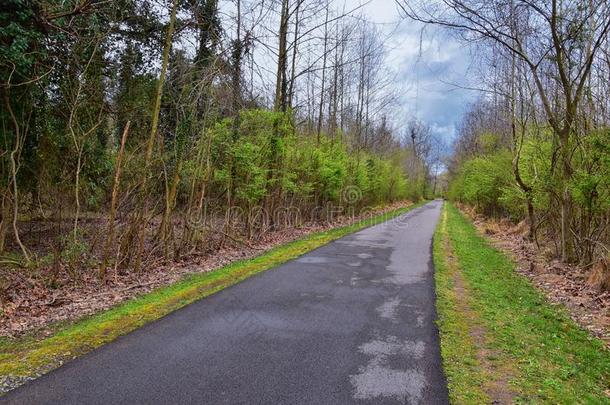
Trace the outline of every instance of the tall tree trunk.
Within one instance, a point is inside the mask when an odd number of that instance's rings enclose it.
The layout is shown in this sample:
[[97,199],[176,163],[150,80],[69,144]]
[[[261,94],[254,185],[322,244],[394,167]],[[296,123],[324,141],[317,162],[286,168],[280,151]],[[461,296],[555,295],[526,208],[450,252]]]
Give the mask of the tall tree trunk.
[[[536,221],[533,204],[532,187],[526,184],[523,180],[521,176],[519,165],[526,127],[524,123],[521,128],[521,136],[519,137],[517,133],[516,103],[518,94],[517,89],[517,79],[521,77],[521,73],[517,66],[517,62],[515,53],[511,53],[510,91],[511,95],[510,105],[511,111],[511,130],[513,145],[513,154],[512,167],[515,180],[518,185],[524,193],[526,197],[529,227],[528,240],[532,242],[535,238]],[[514,2],[511,0],[511,29],[514,34],[517,28],[516,15]],[[522,95],[519,100],[522,106],[524,102]]]
[[569,134],[571,130],[571,123],[567,122],[566,126],[560,135],[561,153],[562,181],[561,210],[561,251],[562,261],[569,262],[574,259],[573,243],[573,239],[570,228],[572,215],[571,204],[571,196],[569,188],[569,183],[571,179],[572,172],[570,160],[570,151]]
[[102,261],[99,270],[99,280],[104,281],[106,274],[106,270],[108,263],[108,259],[112,242],[114,238],[116,209],[118,202],[118,198],[120,183],[120,179],[122,168],[122,163],[126,140],[130,125],[130,121],[127,121],[121,139],[120,148],[117,156],[114,180],[113,185],[111,200],[110,210],[108,219],[107,234],[104,248]]
[[337,125],[338,95],[339,89],[339,71],[342,67],[340,65],[341,63],[339,58],[340,54],[339,48],[343,49],[343,45],[339,39],[339,31],[337,25],[336,32],[336,42],[335,46],[334,63],[332,85],[332,94],[329,103],[329,123],[328,128],[329,134],[334,141],[336,135]]
[[163,52],[161,70],[156,90],[155,101],[152,113],[152,117],[151,128],[147,142],[143,173],[141,184],[139,210],[139,217],[135,220],[136,232],[138,236],[138,244],[135,265],[134,267],[136,272],[140,271],[145,239],[146,228],[148,220],[148,183],[150,175],[149,173],[157,134],[163,90],[169,62],[169,57],[172,44],[175,27],[178,0],[173,0],[168,28],[167,30]]
[[9,88],[7,87],[3,89],[4,102],[12,122],[15,134],[14,147],[10,154],[11,178],[9,184],[11,184],[13,196],[12,201],[12,226],[15,239],[23,255],[25,262],[29,264],[30,256],[25,246],[21,240],[18,228],[19,204],[19,197],[17,179],[17,175],[19,166],[18,161],[23,141],[20,126],[11,105],[9,94]]
[[232,53],[232,103],[233,125],[233,141],[237,140],[239,131],[240,121],[241,93],[241,69],[244,44],[242,43],[241,32],[241,0],[237,0],[236,5],[237,9],[236,38],[234,41]]
[[300,6],[303,0],[298,0],[295,11],[294,35],[293,39],[292,48],[291,73],[291,78],[289,83],[288,98],[288,107],[291,108],[293,107],[294,95],[294,89],[296,78],[296,61],[298,53],[298,40],[300,20]]
[[169,186],[166,191],[166,195],[165,208],[159,230],[160,236],[164,246],[164,257],[167,261],[169,250],[169,237],[174,233],[172,232],[173,226],[171,217],[175,206],[178,186],[180,182],[180,173],[182,166],[182,161],[181,157],[178,157],[173,177]]
[[276,84],[275,95],[274,110],[285,112],[287,109],[286,103],[287,97],[286,91],[287,83],[286,77],[287,57],[287,40],[289,17],[289,0],[282,0],[282,4],[280,20],[279,35],[278,60],[277,63]]
[[320,139],[322,126],[323,116],[323,111],[325,92],[325,80],[326,70],[327,54],[328,32],[328,26],[329,6],[327,3],[326,11],[324,27],[324,34],[323,57],[323,61],[321,83],[321,89],[319,107],[319,112],[317,126],[317,144],[320,145]]

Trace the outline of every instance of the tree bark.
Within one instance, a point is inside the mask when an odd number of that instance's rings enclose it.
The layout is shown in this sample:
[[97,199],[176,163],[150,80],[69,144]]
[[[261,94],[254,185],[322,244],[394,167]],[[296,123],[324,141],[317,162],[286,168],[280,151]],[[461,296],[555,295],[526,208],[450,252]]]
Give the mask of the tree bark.
[[112,192],[110,210],[108,220],[107,232],[102,261],[99,270],[99,278],[101,281],[105,281],[106,271],[110,249],[114,236],[115,227],[114,225],[119,192],[121,171],[122,171],[122,163],[126,140],[130,125],[130,121],[127,121],[121,139],[120,147],[117,158]]
[[282,4],[280,20],[279,35],[278,60],[277,64],[276,83],[275,95],[274,110],[284,112],[287,110],[286,102],[287,98],[286,92],[287,82],[286,78],[287,56],[287,42],[289,11],[289,0],[282,0]]
[[135,220],[136,231],[138,238],[138,244],[135,264],[134,267],[136,272],[140,271],[142,259],[146,229],[148,218],[148,205],[147,201],[149,174],[158,128],[159,118],[164,85],[169,62],[169,58],[175,27],[178,0],[173,0],[168,28],[167,30],[163,52],[161,70],[156,90],[155,103],[153,108],[151,128],[147,142],[140,194],[140,202],[139,217]]

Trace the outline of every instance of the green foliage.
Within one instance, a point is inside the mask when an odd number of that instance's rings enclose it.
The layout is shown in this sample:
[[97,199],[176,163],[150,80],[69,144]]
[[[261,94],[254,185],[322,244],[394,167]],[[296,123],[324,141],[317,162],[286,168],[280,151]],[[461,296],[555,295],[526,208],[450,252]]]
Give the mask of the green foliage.
[[[170,62],[163,88],[159,88],[158,66],[167,34],[165,8],[148,1],[136,2],[128,0],[79,5],[73,1],[63,2],[8,0],[0,12],[0,77],[5,108],[0,108],[0,139],[5,151],[0,158],[0,188],[4,190],[4,208],[9,211],[14,200],[17,219],[28,218],[49,217],[72,222],[73,216],[90,216],[103,220],[113,195],[115,218],[138,226],[118,227],[114,241],[126,267],[133,264],[133,254],[141,258],[141,248],[134,248],[138,231],[144,233],[144,250],[156,244],[147,242],[160,238],[175,239],[176,256],[189,249],[199,230],[177,231],[172,228],[188,227],[188,221],[178,221],[176,216],[192,212],[202,216],[234,207],[248,209],[260,206],[271,209],[291,206],[305,210],[326,206],[345,205],[345,191],[354,186],[359,197],[348,203],[359,208],[406,198],[419,199],[421,189],[405,179],[403,155],[387,152],[393,148],[402,150],[385,124],[366,122],[372,137],[379,137],[376,148],[362,144],[362,140],[347,130],[313,137],[309,131],[310,123],[299,122],[302,116],[263,109],[261,94],[249,94],[230,77],[235,69],[225,64],[218,46],[224,34],[215,1],[180,2],[179,20],[186,18],[199,35],[199,48],[192,54],[176,34],[171,40]],[[113,189],[120,140],[128,121],[129,125],[116,194]],[[48,254],[52,243],[43,246],[28,234],[23,251],[31,246],[37,256]],[[91,222],[75,219],[86,240],[99,240]],[[19,231],[1,228],[0,239],[12,250]],[[150,228],[160,214],[168,231],[155,232]],[[157,97],[160,91],[159,125],[151,129]],[[15,155],[16,194],[8,187],[13,179],[11,155]],[[64,229],[60,226],[53,245],[61,244]],[[331,131],[330,116],[323,115],[324,127]],[[14,86],[6,86],[9,75]]]
[[[490,214],[507,214],[516,219],[525,216],[525,194],[516,183],[512,169],[512,152],[505,150],[499,150],[474,157],[463,162],[457,176],[453,178],[447,195],[452,199],[473,205],[483,212]],[[573,200],[577,205],[592,214],[601,214],[610,209],[610,130],[606,129],[594,132],[584,137],[572,160],[574,170],[568,184]],[[563,182],[560,170],[552,164],[558,165],[550,135],[544,132],[540,135],[526,137],[520,151],[519,162],[519,171],[524,183],[530,186],[534,209],[544,211],[550,206],[553,195],[561,195]],[[486,134],[486,144],[493,143]]]
[[449,192],[450,198],[474,205],[484,213],[498,213],[510,211],[515,198],[512,187],[512,159],[509,151],[502,151],[486,156],[474,157],[463,164],[457,178],[451,185]]
[[[407,197],[407,183],[400,166],[400,158],[386,159],[364,152],[350,154],[346,145],[323,136],[319,140],[295,134],[287,115],[263,110],[246,110],[241,113],[237,141],[233,137],[233,120],[229,118],[218,122],[208,133],[212,143],[212,160],[216,163],[213,178],[219,187],[232,189],[238,203],[250,207],[261,203],[265,195],[273,189],[301,201],[313,199],[319,204],[342,202],[342,192],[349,186],[357,187],[362,197],[357,203],[361,205],[368,204],[379,204]],[[188,166],[193,167],[192,161]]]
[[571,180],[570,189],[574,200],[591,213],[589,214],[607,212],[610,208],[610,129],[606,129],[592,134],[586,138],[584,148],[585,152],[579,156],[580,162]]
[[308,176],[308,183],[312,185],[317,190],[322,202],[327,201],[339,202],[341,198],[341,191],[348,181],[348,166],[350,158],[341,144],[333,144],[325,140],[320,147],[316,147],[315,143],[311,140],[306,139],[300,142],[302,149],[305,153],[303,164],[295,174],[298,176]]
[[525,183],[529,185],[532,189],[532,196],[534,208],[538,210],[544,210],[548,208],[550,204],[550,197],[549,192],[560,183],[556,173],[551,170],[553,155],[553,145],[550,139],[550,134],[543,132],[541,136],[528,136],[523,143],[519,163],[520,173]]
[[41,41],[43,35],[34,24],[34,10],[31,2],[24,0],[5,0],[0,13],[0,81],[5,82],[11,76],[11,83],[18,83],[30,79],[36,64],[42,57],[41,50],[35,48],[37,43]]

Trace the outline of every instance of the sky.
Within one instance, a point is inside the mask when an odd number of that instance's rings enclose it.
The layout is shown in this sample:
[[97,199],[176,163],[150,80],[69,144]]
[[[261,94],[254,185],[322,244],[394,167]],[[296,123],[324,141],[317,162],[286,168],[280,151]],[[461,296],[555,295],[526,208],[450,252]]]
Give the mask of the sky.
[[[474,59],[468,46],[449,34],[436,27],[401,18],[398,8],[394,0],[371,0],[367,3],[363,0],[346,0],[346,10],[365,3],[361,11],[387,33],[388,65],[395,72],[398,85],[403,89],[397,114],[404,117],[405,122],[412,118],[416,118],[428,124],[434,132],[442,136],[448,141],[452,140],[467,105],[478,97],[475,91],[462,89],[469,86],[468,78],[473,76],[469,75]],[[400,122],[403,118],[395,117],[394,122]]]
[[[395,0],[333,0],[336,10],[357,10],[356,14],[363,14],[380,29],[385,33],[387,54],[386,65],[395,75],[396,88],[401,92],[395,115],[389,120],[401,130],[406,127],[409,121],[415,118],[428,124],[433,132],[444,138],[448,147],[456,134],[456,130],[468,105],[475,100],[478,95],[475,91],[463,89],[466,87],[478,87],[468,82],[477,75],[470,74],[478,67],[472,65],[476,58],[472,57],[470,47],[442,29],[410,20],[401,16]],[[233,1],[222,2],[224,15],[232,15]],[[272,56],[268,63],[260,62],[261,66],[274,66],[276,56]],[[272,76],[276,73],[273,67],[266,73]],[[274,79],[262,82],[274,85]],[[263,53],[262,60],[271,56]]]

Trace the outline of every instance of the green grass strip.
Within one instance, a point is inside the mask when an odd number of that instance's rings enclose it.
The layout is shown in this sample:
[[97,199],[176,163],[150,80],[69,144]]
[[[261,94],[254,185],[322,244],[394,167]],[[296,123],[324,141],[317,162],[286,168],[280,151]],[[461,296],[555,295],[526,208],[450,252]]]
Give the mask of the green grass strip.
[[18,339],[0,339],[0,377],[18,377],[35,376],[59,365],[60,361],[77,357],[193,302],[235,284],[263,271],[267,270],[348,234],[395,217],[423,204],[422,202],[417,204],[385,213],[350,225],[312,234],[280,246],[252,259],[236,262],[211,272],[190,275],[178,282],[133,299],[108,310],[68,325],[57,325],[53,334],[48,337],[39,339],[34,336],[28,336]]
[[[486,340],[489,346],[499,357],[494,360],[506,368],[516,370],[510,381],[511,388],[517,395],[514,402],[521,403],[584,404],[610,404],[610,353],[603,343],[579,327],[571,320],[563,307],[550,304],[540,292],[534,288],[528,280],[515,272],[515,263],[505,255],[490,245],[485,238],[478,234],[474,226],[454,207],[447,204],[446,235],[449,239],[464,279],[469,287],[470,307],[480,318],[480,322],[486,329]],[[439,304],[441,339],[450,340],[441,344],[463,343],[450,334],[456,328],[450,323],[459,321],[459,317],[452,310],[449,290],[452,286],[444,279],[442,263],[437,282]],[[468,369],[469,356],[465,355],[464,364],[456,354],[444,359],[449,379],[463,368]],[[461,399],[455,403],[473,403],[469,401],[461,401],[470,393],[462,391],[462,386],[453,384],[449,388],[453,390],[452,398]],[[435,259],[442,255],[435,242]],[[471,349],[466,346],[465,353]]]
[[433,252],[437,301],[438,326],[441,336],[441,352],[444,370],[447,378],[451,404],[487,404],[491,402],[482,388],[486,378],[477,359],[477,347],[470,333],[468,316],[460,307],[455,289],[454,273],[459,270],[450,264],[447,257],[449,253],[447,247],[447,211],[445,203],[440,220],[434,235]]

